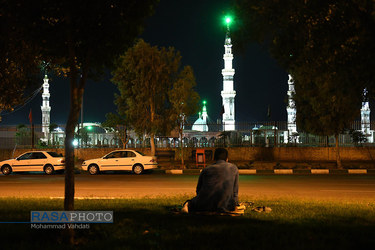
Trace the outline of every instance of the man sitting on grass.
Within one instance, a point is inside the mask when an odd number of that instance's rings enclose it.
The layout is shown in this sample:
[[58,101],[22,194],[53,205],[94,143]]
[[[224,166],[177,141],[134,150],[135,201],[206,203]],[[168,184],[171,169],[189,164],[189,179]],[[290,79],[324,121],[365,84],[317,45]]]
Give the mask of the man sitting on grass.
[[238,169],[234,164],[228,163],[228,151],[222,147],[215,150],[214,157],[215,163],[202,170],[201,174],[200,174],[196,190],[197,196],[185,203],[183,208],[181,211],[186,213],[191,212],[226,212],[235,211],[238,204],[238,180],[239,176]]

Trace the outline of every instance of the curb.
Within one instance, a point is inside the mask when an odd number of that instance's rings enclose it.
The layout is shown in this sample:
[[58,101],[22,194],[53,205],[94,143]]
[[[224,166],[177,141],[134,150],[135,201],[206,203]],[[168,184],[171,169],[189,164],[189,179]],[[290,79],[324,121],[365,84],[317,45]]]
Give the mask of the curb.
[[[303,175],[333,175],[331,174],[337,175],[341,175],[345,174],[352,175],[375,175],[375,169],[369,169],[371,170],[363,169],[336,169],[332,170],[328,169],[309,169],[305,170],[287,169],[262,170],[253,169],[239,169],[239,175],[257,175],[261,174],[282,175],[296,175],[294,174]],[[154,173],[165,174],[179,175],[186,174],[198,174],[203,170],[199,169],[192,169],[180,170],[177,169],[173,170],[160,170],[154,171]]]

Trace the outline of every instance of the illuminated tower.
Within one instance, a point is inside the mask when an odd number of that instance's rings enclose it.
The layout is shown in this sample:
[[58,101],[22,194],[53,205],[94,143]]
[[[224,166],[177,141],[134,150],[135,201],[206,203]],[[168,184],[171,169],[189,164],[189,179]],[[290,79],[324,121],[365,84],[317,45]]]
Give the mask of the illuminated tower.
[[361,111],[361,129],[364,135],[366,135],[368,143],[373,143],[372,132],[370,129],[370,110],[369,103],[367,95],[368,92],[367,89],[364,89],[363,94],[363,99]]
[[232,47],[230,35],[229,25],[231,21],[231,18],[227,17],[225,20],[227,24],[227,29],[224,47],[225,48],[225,52],[223,57],[224,61],[224,69],[222,70],[223,80],[223,91],[221,91],[223,110],[223,130],[228,131],[235,130],[235,101],[234,99],[236,95],[236,90],[235,92],[233,82],[233,78],[235,71],[232,66],[233,56],[232,51]]
[[[287,93],[288,97],[287,116],[287,131],[285,131],[284,136],[284,142],[287,143],[290,136],[297,133],[296,118],[296,110],[295,103],[293,99],[293,95],[295,92],[293,79],[291,75],[289,73],[288,85],[288,89]],[[296,139],[298,143],[298,136]]]
[[49,79],[48,78],[45,74],[43,86],[42,103],[41,109],[42,113],[42,131],[44,134],[44,141],[48,141],[49,134],[50,116],[51,106],[50,108],[49,101],[50,96],[49,89],[49,82],[48,84]]

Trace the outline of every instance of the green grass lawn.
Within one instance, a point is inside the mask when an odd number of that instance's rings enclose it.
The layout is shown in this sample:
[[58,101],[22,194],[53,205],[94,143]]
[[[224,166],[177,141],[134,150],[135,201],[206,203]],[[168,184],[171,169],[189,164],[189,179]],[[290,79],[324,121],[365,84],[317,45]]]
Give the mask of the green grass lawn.
[[[247,209],[244,216],[237,217],[221,216],[186,215],[172,213],[171,208],[181,205],[189,197],[169,197],[134,199],[96,200],[77,200],[75,204],[76,210],[114,210],[114,224],[91,224],[89,229],[76,230],[77,249],[375,249],[375,202],[361,201],[324,201],[295,199],[281,200],[273,199],[269,200],[242,198],[241,201],[253,201],[255,206],[267,206],[273,208],[271,213],[257,213]],[[61,230],[41,229],[31,229],[29,224],[0,224],[2,238],[0,249],[66,249],[67,247],[61,244]],[[0,198],[0,221],[30,221],[30,210],[63,210],[63,199],[32,199]]]

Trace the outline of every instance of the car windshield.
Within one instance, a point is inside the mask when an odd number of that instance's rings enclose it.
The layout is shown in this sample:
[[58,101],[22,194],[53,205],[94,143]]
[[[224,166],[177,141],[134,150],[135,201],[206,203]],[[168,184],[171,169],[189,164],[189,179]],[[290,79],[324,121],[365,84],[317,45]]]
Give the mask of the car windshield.
[[136,150],[137,153],[143,156],[145,156],[145,154],[141,152],[137,151]]
[[47,152],[47,154],[48,154],[52,157],[62,157],[62,155],[55,152]]

